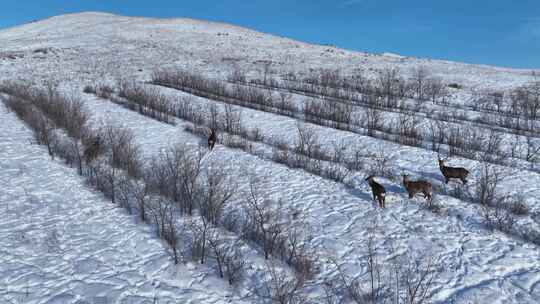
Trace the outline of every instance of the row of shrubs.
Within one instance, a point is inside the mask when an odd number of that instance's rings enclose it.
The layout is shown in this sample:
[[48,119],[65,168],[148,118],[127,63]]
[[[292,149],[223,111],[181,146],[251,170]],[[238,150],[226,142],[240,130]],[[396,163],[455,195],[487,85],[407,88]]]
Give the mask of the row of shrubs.
[[[516,118],[514,121],[500,124],[500,126],[514,129],[518,131],[528,130],[522,128],[520,123],[529,120],[537,121],[539,113],[540,81],[534,81],[508,91],[479,90],[474,92],[473,99],[470,104],[449,103],[451,99],[451,92],[446,88],[461,89],[460,85],[454,83],[445,85],[441,79],[433,76],[427,68],[421,66],[412,69],[410,77],[405,77],[401,71],[395,68],[386,68],[377,72],[374,79],[361,70],[356,70],[352,76],[341,75],[338,70],[313,70],[306,76],[291,72],[283,75],[282,82],[267,76],[262,79],[250,79],[251,83],[329,97],[386,108],[390,110],[401,109],[410,109],[406,105],[397,101],[408,98],[421,102],[429,100],[436,104],[451,108],[495,114],[499,117]],[[240,71],[236,70],[228,77],[231,82],[247,83],[247,77]],[[463,116],[463,120],[475,121],[471,119]],[[533,126],[538,130],[538,123]],[[430,114],[426,110],[424,114]]]
[[[264,159],[269,159],[275,162],[284,164],[291,168],[301,168],[306,171],[325,178],[346,184],[351,181],[346,179],[354,171],[377,175],[395,179],[392,172],[387,169],[392,165],[383,153],[364,155],[358,153],[352,158],[344,156],[345,147],[343,143],[335,143],[333,151],[325,152],[314,129],[302,124],[297,124],[297,143],[292,147],[280,138],[263,136],[259,129],[247,129],[242,123],[242,111],[226,103],[220,110],[213,102],[206,107],[200,106],[196,108],[190,101],[185,99],[180,102],[178,117],[196,124],[187,126],[186,130],[203,138],[207,138],[209,129],[219,130],[219,141],[228,147],[240,149]],[[453,196],[459,199],[474,203],[479,203],[482,207],[482,213],[486,226],[514,235],[521,236],[522,232],[514,229],[515,217],[527,214],[528,210],[522,199],[509,196],[502,196],[496,193],[501,178],[489,178],[498,172],[494,168],[485,163],[480,180],[473,193],[460,187],[449,190],[436,184],[436,190],[440,193]],[[253,144],[258,142],[263,143],[269,146],[273,151],[270,156],[264,149],[256,149]],[[528,230],[527,236],[529,241],[538,242],[540,238],[532,237]],[[440,206],[432,205],[430,210],[438,212]]]
[[[484,154],[491,151],[482,150],[482,140],[494,136],[501,138],[500,132],[515,135],[515,143],[520,147],[521,153],[502,151],[496,151],[498,162],[507,157],[519,158],[529,162],[538,162],[540,142],[534,138],[539,138],[540,125],[537,121],[530,119],[489,113],[485,113],[475,118],[468,117],[465,111],[456,109],[452,111],[434,111],[425,109],[420,103],[410,104],[394,100],[400,95],[392,95],[390,99],[385,95],[369,94],[348,95],[348,99],[341,95],[323,95],[325,99],[316,103],[308,100],[304,108],[305,119],[318,124],[324,123],[329,126],[324,120],[329,120],[337,122],[332,127],[354,131],[354,124],[365,129],[368,135],[395,141],[406,145],[430,148],[422,142],[428,141],[432,143],[431,147],[438,147],[442,144],[448,145],[448,154],[462,156],[468,158],[478,159],[485,156],[475,154],[479,153]],[[302,89],[287,85],[287,81],[279,81],[270,79],[265,82],[261,80],[253,79],[247,82],[245,77],[239,77],[236,71],[229,79],[232,83],[241,83],[245,85],[255,85],[286,90],[303,93],[309,96],[319,96],[313,86],[316,81],[312,80]],[[470,141],[475,145],[463,144],[455,141],[452,137],[460,133],[471,133],[475,135],[486,134],[486,130],[490,137],[473,137]],[[429,118],[431,126],[438,126],[438,133],[434,133],[433,127],[426,132],[417,128],[424,118]],[[340,113],[351,113],[359,105],[365,110],[358,110],[359,115],[354,115],[355,119],[340,120]],[[385,112],[399,113],[396,121],[385,124]],[[347,128],[347,122],[342,127],[338,124],[349,121],[352,128]],[[404,120],[409,123],[405,128],[401,127]],[[468,122],[468,126],[460,126],[464,121]],[[470,128],[475,124],[480,124],[479,128]],[[388,134],[376,134],[376,130]],[[316,111],[323,108],[325,111]],[[398,129],[392,126],[400,126]],[[461,137],[466,140],[467,136]]]
[[[298,124],[298,133],[301,140],[293,147],[279,139],[264,137],[258,128],[252,129],[246,129],[241,120],[242,112],[230,104],[225,104],[220,110],[214,103],[206,107],[202,105],[195,106],[189,99],[183,99],[174,103],[169,101],[170,107],[175,109],[176,117],[193,123],[193,126],[187,126],[187,130],[201,137],[207,137],[210,129],[218,130],[220,142],[230,147],[245,150],[264,158],[284,164],[291,168],[301,168],[311,173],[339,182],[344,182],[349,175],[350,169],[357,167],[359,163],[347,162],[345,167],[339,164],[336,158],[322,152],[321,147],[317,140],[314,130],[302,124]],[[272,148],[272,155],[268,155],[264,150],[256,151],[253,144],[257,142],[264,143]],[[144,94],[145,98],[156,99],[161,96],[157,91],[139,86],[140,90],[147,90]],[[128,102],[133,101],[128,98]],[[146,103],[154,103],[150,101]]]
[[[412,114],[402,113],[392,120],[385,119],[385,112],[374,108],[366,108],[364,112],[354,111],[350,104],[336,103],[330,100],[323,100],[315,99],[306,101],[302,108],[295,105],[290,96],[275,99],[269,90],[264,94],[255,94],[249,93],[257,88],[235,85],[228,87],[223,83],[216,80],[206,79],[199,75],[178,71],[169,71],[161,70],[154,73],[154,83],[186,91],[193,94],[227,103],[283,115],[305,120],[320,125],[353,132],[406,145],[428,149],[438,152],[445,152],[450,156],[457,156],[500,164],[515,166],[515,158],[531,163],[523,169],[538,170],[534,165],[540,157],[540,143],[528,137],[524,140],[516,140],[514,147],[511,151],[507,151],[503,148],[501,135],[493,129],[487,134],[478,129],[438,121],[432,122],[427,130],[421,127],[422,120]],[[276,106],[279,104],[289,104],[289,106]]]
[[[231,196],[224,198],[221,193],[227,185],[215,182],[216,174],[202,174],[202,166],[196,176],[185,170],[197,164],[193,158],[197,154],[183,147],[176,147],[150,161],[151,166],[144,166],[140,159],[139,147],[135,144],[133,134],[127,129],[110,125],[105,125],[94,130],[87,124],[89,116],[81,101],[76,98],[68,98],[52,88],[53,94],[44,95],[42,89],[20,84],[4,84],[4,88],[9,86],[10,96],[2,99],[7,107],[16,113],[33,130],[37,142],[48,146],[51,157],[60,156],[67,164],[78,167],[79,173],[84,176],[89,184],[99,190],[114,203],[124,208],[130,213],[136,212],[142,221],[155,224],[156,232],[170,247],[175,264],[189,252],[203,264],[209,256],[215,259],[219,275],[227,278],[231,285],[239,281],[245,268],[245,261],[236,241],[231,241],[213,224],[222,219],[216,212],[217,203],[223,208],[229,201]],[[181,162],[181,166],[174,176],[170,171],[156,170],[170,167],[172,159],[166,157],[173,154],[177,157],[174,161]],[[72,113],[79,113],[77,126],[69,121]],[[184,219],[185,224],[180,224],[178,216],[183,214],[193,215]],[[171,198],[170,194],[173,188],[178,192],[176,198]],[[181,244],[185,246],[185,250],[180,253]],[[203,225],[205,228],[203,236],[200,229]],[[180,244],[180,237],[185,241]],[[199,211],[196,215],[193,208]]]
[[[275,269],[275,263],[270,260],[268,266],[270,277],[269,285],[255,294],[279,303],[293,303],[306,299],[302,290],[306,279],[311,278],[315,269],[314,252],[308,248],[305,240],[310,238],[309,229],[303,222],[298,220],[301,215],[298,211],[285,208],[282,202],[270,202],[257,189],[256,183],[265,182],[250,177],[249,190],[246,196],[244,209],[237,209],[223,216],[222,223],[216,223],[240,235],[244,240],[261,245],[265,258],[278,257],[296,271],[296,276],[292,281]],[[207,138],[210,127],[218,131],[220,142],[230,147],[243,149],[263,158],[268,158],[264,151],[255,149],[253,143],[258,142],[267,143],[275,150],[270,157],[296,168],[309,168],[311,163],[333,162],[343,170],[343,166],[337,163],[345,157],[337,153],[331,156],[322,152],[314,130],[303,125],[297,125],[300,139],[295,148],[289,148],[287,144],[276,139],[264,137],[258,130],[248,130],[242,125],[241,111],[226,103],[221,110],[214,104],[204,107],[200,105],[195,106],[191,101],[185,99],[176,103],[177,117],[195,123],[186,127],[188,131],[203,138]],[[349,286],[349,279],[341,275],[332,282],[332,298],[348,298],[361,290],[359,285],[355,287]],[[174,162],[163,168],[155,164],[151,166],[156,172],[167,172],[168,168],[182,168]],[[428,265],[422,265],[421,273],[435,275],[434,270]],[[431,282],[421,279],[422,288],[430,289]],[[209,174],[216,177],[214,184],[220,184],[220,173]],[[175,159],[175,153],[165,153],[165,159]],[[285,162],[282,153],[290,153]],[[372,265],[382,272],[382,265]],[[223,210],[220,208],[205,208],[204,210]],[[204,234],[205,229],[203,225],[199,230]],[[344,149],[336,147],[336,153]],[[219,215],[222,211],[209,213]],[[414,303],[417,296],[411,295]],[[381,293],[377,298],[385,298]],[[371,251],[372,259],[376,253]],[[237,212],[245,214],[238,216]],[[215,217],[209,215],[209,220]],[[215,163],[211,168],[216,168]]]
[[[174,124],[174,110],[167,101],[165,96],[161,95],[156,91],[144,90],[132,82],[123,81],[119,81],[118,95],[113,88],[107,85],[86,85],[83,92],[96,95],[101,98],[107,99],[114,103],[144,115],[169,124]],[[149,98],[148,94],[151,94],[153,98]]]
[[[252,130],[247,129],[242,125],[241,111],[226,103],[220,111],[214,103],[206,108],[201,106],[195,108],[190,101],[184,99],[176,105],[176,115],[181,118],[196,123],[200,127],[188,125],[187,130],[204,138],[208,135],[208,129],[212,128],[220,131],[220,142],[230,147],[242,149],[260,157],[268,158],[264,151],[254,149],[253,142],[261,142],[270,145],[274,151],[272,157],[274,161],[283,163],[293,168],[302,168],[309,172],[338,181],[343,182],[348,173],[344,174],[342,178],[331,178],[337,170],[343,170],[349,166],[359,170],[364,166],[361,162],[347,162],[344,156],[338,153],[344,150],[337,146],[333,154],[326,154],[322,149],[314,131],[306,126],[298,125],[299,140],[294,148],[289,148],[287,144],[275,138],[265,138],[258,129]],[[495,174],[491,166],[485,165],[486,171],[474,193],[467,192],[460,188],[449,190],[438,186],[440,192],[468,201],[478,203],[482,206],[481,213],[487,228],[499,230],[537,244],[540,240],[535,229],[522,230],[521,227],[515,227],[516,217],[528,213],[527,207],[519,197],[500,196],[497,192],[497,187],[500,179],[490,178]],[[227,222],[223,225],[231,230],[241,234],[246,240],[257,240],[261,244],[266,255],[278,255],[298,271],[306,274],[311,273],[313,265],[308,259],[302,258],[291,259],[294,255],[286,250],[292,245],[291,239],[271,237],[277,232],[285,229],[268,223],[264,225],[274,227],[273,233],[265,230],[262,226],[258,229],[239,229],[239,227],[254,226],[263,219],[252,218],[240,224]],[[333,162],[335,166],[330,173],[312,170],[313,167],[321,168],[314,163]],[[386,160],[381,160],[371,165],[370,170],[381,170],[376,173],[392,177],[384,169],[388,164],[378,164]],[[262,201],[250,194],[250,206],[258,206],[250,210],[259,210],[264,207],[255,203]],[[282,208],[272,211],[272,215],[267,215],[266,218],[273,218],[275,212],[279,213]],[[145,94],[146,98],[152,98],[152,94]],[[298,231],[289,227],[288,231]],[[242,231],[251,231],[247,233]]]
[[[192,216],[196,206],[202,216],[198,225],[192,225],[197,241],[194,247],[194,255],[203,264],[210,250],[215,255],[221,251],[215,247],[215,233],[210,230],[210,226],[220,226],[238,235],[246,241],[259,245],[263,250],[265,259],[278,258],[295,269],[295,280],[304,282],[314,275],[315,265],[311,251],[308,251],[307,243],[301,236],[303,229],[298,229],[301,223],[285,216],[291,214],[283,212],[282,208],[273,208],[274,204],[265,200],[255,199],[255,194],[251,193],[244,202],[229,214],[223,214],[234,192],[230,180],[217,165],[213,164],[205,172],[202,161],[205,154],[200,150],[180,150],[176,148],[164,152],[148,166],[151,178],[145,183],[153,186],[160,195],[178,203],[180,212]],[[133,92],[142,92],[139,96],[124,94],[123,105],[132,110],[137,111],[130,103],[138,105],[143,103],[148,106],[148,111],[138,112],[143,115],[165,122],[151,114],[153,110],[159,112],[166,108],[167,115],[174,114],[179,117],[200,123],[207,118],[185,101],[175,104],[168,102],[166,107],[154,106],[160,104],[155,100],[162,100],[163,96],[153,89],[134,85],[129,89]],[[238,113],[228,107],[222,120],[215,108],[213,124],[207,124],[212,127],[231,131],[239,129]],[[229,257],[215,258],[218,264],[227,265],[226,260],[235,261]],[[207,186],[201,188],[201,176],[206,176],[202,183]],[[119,98],[112,94],[108,99]],[[252,193],[257,189],[250,187]],[[171,117],[168,122],[174,123]],[[221,276],[223,271],[218,267]],[[239,267],[227,267],[233,269]]]
[[[524,117],[513,115],[504,115],[498,112],[486,111],[480,111],[477,107],[471,108],[457,104],[453,105],[446,103],[440,104],[445,110],[439,111],[435,111],[426,107],[423,100],[416,100],[413,102],[406,102],[400,94],[394,94],[390,93],[382,94],[363,94],[354,92],[346,91],[346,88],[336,89],[333,94],[326,90],[322,90],[310,83],[306,83],[292,82],[285,80],[280,81],[272,79],[265,81],[258,79],[252,79],[248,82],[244,81],[235,80],[235,77],[229,77],[229,81],[242,84],[248,86],[257,86],[263,88],[269,88],[283,90],[308,96],[331,100],[334,104],[338,103],[350,105],[362,108],[374,108],[382,111],[398,113],[428,118],[434,120],[456,123],[461,123],[465,122],[469,125],[478,127],[484,129],[493,130],[504,133],[535,137],[539,137],[540,123],[536,120],[529,117]],[[486,103],[487,98],[480,98],[478,92],[473,102],[476,105]],[[472,110],[479,112],[481,114],[475,117],[470,117],[466,112]],[[492,95],[486,93],[488,97]]]

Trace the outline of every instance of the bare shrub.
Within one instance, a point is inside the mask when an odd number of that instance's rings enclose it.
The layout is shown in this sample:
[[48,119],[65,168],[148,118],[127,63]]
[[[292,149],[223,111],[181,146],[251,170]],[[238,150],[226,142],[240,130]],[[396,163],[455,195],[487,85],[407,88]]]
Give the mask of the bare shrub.
[[391,108],[395,108],[397,105],[398,85],[400,80],[398,76],[399,72],[397,69],[388,67],[379,72],[376,82],[380,90],[381,95],[385,96],[385,107]]
[[118,178],[117,187],[117,191],[116,200],[119,206],[123,208],[130,214],[133,212],[132,207],[133,194],[137,186],[135,182],[128,177],[122,175]]
[[365,274],[361,277],[353,278],[346,274],[343,266],[339,265],[338,261],[332,260],[338,272],[337,282],[335,284],[329,283],[327,291],[335,295],[329,299],[334,299],[342,293],[347,298],[358,304],[377,303],[407,303],[414,304],[429,303],[432,293],[433,283],[439,272],[436,267],[437,261],[430,256],[422,256],[416,257],[412,256],[407,252],[401,255],[390,254],[393,256],[392,261],[384,263],[380,261],[374,245],[374,239],[370,236],[367,241],[367,251],[363,262],[366,266]]
[[447,88],[444,84],[441,78],[436,77],[432,77],[427,79],[424,91],[425,91],[425,96],[434,103],[441,102],[439,103],[446,104],[446,99],[449,93],[448,94]]
[[323,165],[319,160],[315,160],[310,162],[312,166],[317,164],[320,169],[318,170],[308,170],[311,172],[317,172],[317,174],[323,177],[337,182],[344,183],[346,179],[351,173],[348,168],[335,163],[326,163]]
[[193,214],[193,210],[197,202],[197,199],[200,193],[199,178],[201,172],[202,158],[204,155],[201,150],[191,149],[181,146],[177,146],[161,153],[157,158],[153,160],[148,173],[148,182],[150,186],[164,196],[168,197],[178,204],[181,213]]
[[200,264],[204,264],[208,255],[208,244],[209,240],[213,231],[211,223],[203,216],[199,216],[201,217],[191,219],[189,225],[192,235],[192,257],[194,261],[200,262]]
[[246,262],[240,251],[233,246],[230,246],[225,252],[223,260],[224,270],[225,270],[225,274],[230,285],[234,285],[239,282],[242,278],[244,274],[245,266]]
[[218,164],[213,164],[204,175],[202,185],[201,194],[199,198],[199,210],[202,216],[212,224],[217,226],[221,220],[223,212],[226,206],[235,192],[235,187],[231,179]]
[[[436,268],[437,262],[434,258],[430,257],[418,260],[413,260],[412,256],[405,256],[405,262],[398,263],[395,267],[397,276],[401,274],[402,278],[402,282],[401,286],[406,290],[406,294],[404,300],[405,303],[417,304],[428,303],[431,296],[431,290],[435,279],[438,273]],[[394,294],[399,294],[399,292],[394,291]]]
[[305,155],[311,158],[318,158],[317,156],[321,154],[319,141],[315,129],[306,125],[301,123],[297,123],[296,128],[297,126],[297,139],[295,151],[299,154]]
[[224,239],[220,238],[218,230],[214,230],[208,237],[208,245],[211,251],[211,255],[216,261],[219,276],[222,278],[226,277],[228,282],[232,286],[239,282],[243,275],[245,264],[241,251],[234,247],[238,244],[228,244]]
[[141,175],[140,168],[141,168],[140,161],[140,152],[134,140],[134,135],[129,129],[112,125],[108,125],[99,130],[99,136],[104,142],[106,149],[104,152],[113,168],[124,170],[132,177],[138,177]]
[[367,135],[373,137],[375,136],[375,131],[379,130],[382,128],[383,124],[383,113],[378,110],[374,108],[368,108],[364,111],[362,120],[363,120],[365,127],[367,130]]
[[487,137],[487,141],[484,143],[483,154],[482,159],[487,162],[495,163],[499,162],[506,157],[502,149],[502,138],[501,134],[491,129]]
[[109,85],[105,84],[102,84],[97,87],[96,92],[93,92],[99,97],[105,99],[109,99],[113,95],[115,91],[113,87]]
[[490,206],[482,205],[482,214],[484,223],[488,228],[510,233],[515,223],[515,219],[509,211],[504,208],[504,200],[498,199]]
[[165,240],[172,250],[175,265],[179,263],[179,258],[180,258],[178,250],[178,235],[176,225],[177,220],[176,215],[175,209],[171,207],[164,213],[164,217],[162,219],[162,223],[164,223],[162,230],[162,238]]
[[132,193],[136,204],[136,208],[138,209],[139,215],[141,221],[146,222],[147,220],[148,207],[151,203],[152,198],[150,194],[150,189],[148,185],[144,182],[142,183],[138,183],[133,189]]
[[[312,279],[315,273],[315,268],[314,253],[308,248],[308,243],[311,238],[309,231],[309,227],[301,222],[294,224],[287,228],[286,242],[282,245],[284,245],[281,250],[281,259],[284,261],[294,269],[297,277],[304,281]],[[296,214],[299,212],[292,212],[292,214]]]
[[98,159],[89,164],[88,167],[89,182],[93,185],[108,198],[110,198],[112,203],[115,204],[117,201],[118,186],[120,179],[121,181],[122,174],[121,170],[109,165],[105,159]]
[[174,117],[176,111],[172,104],[165,95],[161,94],[156,88],[148,88],[134,82],[125,82],[120,86],[119,95],[129,101],[126,105],[122,100],[117,100],[110,98],[112,94],[106,86],[100,94],[104,97],[108,98],[112,101],[125,106],[132,110],[137,111],[141,114],[160,121],[173,124],[174,122],[173,115]]
[[371,154],[370,157],[373,161],[370,165],[369,171],[370,175],[383,176],[392,179],[393,175],[391,171],[391,165],[393,158],[388,155],[387,150],[383,144],[378,144],[376,152]]
[[426,83],[430,73],[429,73],[428,69],[424,66],[417,66],[412,69],[412,76],[413,90],[414,88],[416,98],[420,100],[424,100],[425,98],[426,92]]
[[486,206],[495,206],[500,198],[498,196],[497,192],[497,188],[501,180],[501,175],[500,171],[493,166],[487,163],[483,163],[481,170],[481,174],[479,179],[477,185],[475,193],[475,198],[479,204]]
[[209,128],[219,130],[223,129],[223,127],[221,124],[220,117],[220,113],[217,105],[213,103],[210,103],[207,108],[208,113],[209,117]]
[[230,104],[225,104],[224,107],[224,129],[227,133],[236,134],[240,134],[240,132],[242,128],[242,113],[241,109],[237,108],[236,108]]
[[243,228],[243,237],[256,243],[261,245],[263,250],[265,259],[268,260],[273,253],[277,250],[283,240],[283,236],[282,234],[285,228],[282,222],[282,216],[280,207],[273,209],[270,202],[262,199],[261,195],[257,192],[254,179],[250,179],[250,188],[245,201],[245,206],[247,214],[247,218]]
[[534,139],[527,135],[526,140],[526,153],[525,158],[527,161],[535,163],[540,161],[540,141]]
[[270,260],[266,262],[267,272],[270,276],[269,280],[264,284],[264,292],[258,291],[258,295],[263,298],[268,300],[272,303],[281,304],[299,304],[305,302],[305,296],[302,292],[305,283],[302,279],[295,276],[289,276],[284,270],[279,270],[275,261]]
[[229,75],[228,78],[229,81],[235,83],[247,83],[245,72],[240,70],[240,69],[237,68],[233,70],[232,74]]
[[[463,150],[466,149],[466,144],[465,139],[467,138],[466,135],[462,129],[458,127],[449,128],[447,135],[447,144],[449,149],[448,151],[450,157],[454,156],[463,155]],[[474,158],[474,154],[469,156]]]
[[89,116],[83,102],[77,96],[64,96],[58,91],[56,87],[49,86],[46,92],[41,91],[37,91],[34,93],[34,97],[31,101],[38,108],[50,119],[54,122],[57,127],[65,129],[68,135],[69,136],[77,139],[81,139],[83,135],[85,126]]
[[405,114],[401,113],[398,117],[398,124],[397,122],[398,130],[398,142],[404,145],[415,146],[420,146],[422,140],[422,136],[418,129],[419,120],[414,116],[409,114]]
[[519,194],[513,196],[509,196],[505,198],[505,203],[506,207],[510,213],[515,214],[513,215],[521,216],[529,214],[529,209],[525,201],[525,197],[523,194],[519,193]]
[[96,89],[95,86],[91,85],[85,85],[83,89],[83,92],[89,94],[94,94],[96,93]]
[[153,220],[156,225],[156,229],[157,235],[161,238],[170,246],[175,264],[178,264],[180,260],[180,254],[178,250],[178,242],[177,219],[177,211],[172,203],[172,202],[166,200],[161,197],[155,197],[148,201],[147,209],[149,214],[153,219]]
[[441,121],[437,120],[430,120],[429,131],[429,139],[431,142],[431,150],[439,153],[441,145],[445,143],[446,133],[446,128],[445,124]]
[[298,110],[292,101],[292,95],[286,92],[280,92],[279,97],[279,99],[276,105],[280,111],[281,113],[285,113],[290,115],[294,113],[298,112]]
[[344,161],[347,148],[347,143],[343,140],[336,141],[338,140],[332,142],[332,161],[338,163],[340,163]]

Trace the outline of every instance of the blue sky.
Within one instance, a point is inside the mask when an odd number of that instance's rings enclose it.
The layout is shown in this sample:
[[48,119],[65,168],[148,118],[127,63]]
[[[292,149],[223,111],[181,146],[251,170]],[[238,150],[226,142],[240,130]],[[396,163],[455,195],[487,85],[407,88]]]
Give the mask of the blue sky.
[[343,48],[372,52],[391,52],[405,55],[522,68],[540,68],[540,0],[334,0],[131,0],[1,0],[0,29],[59,14],[83,11],[103,11],[125,15],[159,17],[187,17],[226,22],[308,42],[333,44]]

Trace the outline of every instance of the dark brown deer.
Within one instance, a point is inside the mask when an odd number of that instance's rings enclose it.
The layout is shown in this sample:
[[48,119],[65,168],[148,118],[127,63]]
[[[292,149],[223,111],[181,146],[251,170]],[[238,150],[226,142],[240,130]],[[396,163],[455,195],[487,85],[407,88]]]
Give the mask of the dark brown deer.
[[438,159],[440,170],[443,175],[445,179],[445,183],[447,184],[449,182],[450,178],[459,179],[461,180],[463,184],[464,184],[468,183],[466,179],[469,173],[469,171],[464,168],[460,167],[449,167],[444,165],[444,160],[440,158],[438,158]]
[[371,175],[364,180],[368,181],[368,183],[372,190],[373,198],[376,202],[377,200],[381,208],[385,208],[385,199],[386,191],[384,187],[380,184],[375,181],[374,182],[374,177],[375,176]]
[[214,128],[210,129],[210,134],[208,140],[208,146],[210,150],[213,150],[215,144],[217,140],[217,136],[215,130],[216,129],[212,129]]
[[86,164],[88,164],[98,156],[101,149],[101,141],[99,136],[96,136],[89,144],[84,151],[84,157]]
[[422,180],[413,181],[409,180],[409,179],[408,175],[404,174],[403,177],[403,184],[409,195],[410,200],[411,199],[419,193],[422,193],[426,199],[429,204],[431,204],[432,198],[432,184],[426,181]]

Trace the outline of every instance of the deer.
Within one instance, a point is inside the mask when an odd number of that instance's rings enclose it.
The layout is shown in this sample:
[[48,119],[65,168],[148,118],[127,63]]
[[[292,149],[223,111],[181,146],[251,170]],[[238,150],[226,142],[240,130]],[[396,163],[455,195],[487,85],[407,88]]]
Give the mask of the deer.
[[212,151],[217,140],[217,136],[215,130],[216,129],[211,128],[210,130],[210,134],[208,138],[208,146],[211,151]]
[[410,180],[408,175],[404,174],[403,175],[403,184],[409,195],[409,199],[411,199],[419,193],[422,193],[426,199],[426,200],[430,205],[432,201],[432,184],[426,181],[422,180],[412,181]]
[[101,147],[101,141],[99,135],[92,140],[91,144],[88,145],[84,151],[84,155],[85,161],[88,164],[97,157],[100,151]]
[[449,167],[444,165],[444,160],[439,157],[438,160],[440,170],[445,179],[445,183],[448,184],[450,178],[459,179],[461,180],[463,184],[464,184],[468,183],[466,179],[469,173],[469,171],[464,168],[460,167]]
[[373,199],[379,203],[379,207],[384,208],[385,208],[385,198],[386,192],[385,187],[375,181],[373,175],[370,175],[365,179],[368,183],[371,188],[373,196]]

